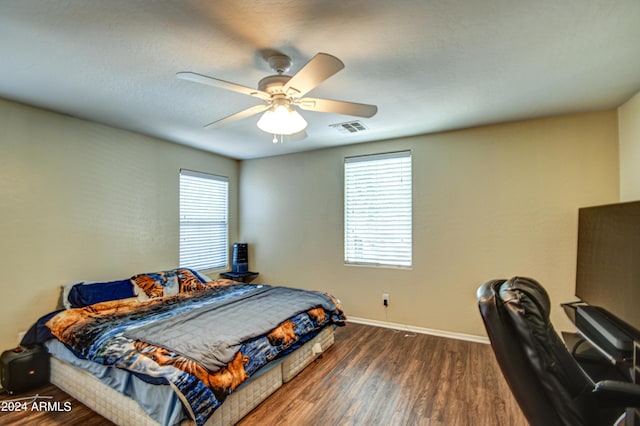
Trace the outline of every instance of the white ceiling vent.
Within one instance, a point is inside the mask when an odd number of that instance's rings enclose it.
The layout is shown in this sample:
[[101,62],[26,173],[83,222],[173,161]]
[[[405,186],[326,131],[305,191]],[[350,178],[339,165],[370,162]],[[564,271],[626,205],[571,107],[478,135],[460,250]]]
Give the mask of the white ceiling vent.
[[338,130],[339,132],[347,134],[352,133],[357,133],[365,131],[368,129],[362,122],[355,120],[357,121],[353,121],[329,125],[333,128]]

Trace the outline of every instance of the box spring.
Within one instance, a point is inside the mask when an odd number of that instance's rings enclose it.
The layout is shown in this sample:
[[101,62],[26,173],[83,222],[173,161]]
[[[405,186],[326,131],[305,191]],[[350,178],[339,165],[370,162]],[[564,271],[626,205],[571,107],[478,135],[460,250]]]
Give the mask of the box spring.
[[[319,334],[295,351],[271,365],[265,367],[228,397],[207,422],[206,426],[231,425],[236,423],[274,392],[285,382],[290,380],[312,362],[325,350],[334,343],[333,327],[329,326],[322,330]],[[135,401],[104,384],[93,375],[56,358],[51,357],[51,383],[55,385],[102,416],[121,426],[158,426],[157,422],[148,416]],[[182,424],[194,424],[188,421]]]

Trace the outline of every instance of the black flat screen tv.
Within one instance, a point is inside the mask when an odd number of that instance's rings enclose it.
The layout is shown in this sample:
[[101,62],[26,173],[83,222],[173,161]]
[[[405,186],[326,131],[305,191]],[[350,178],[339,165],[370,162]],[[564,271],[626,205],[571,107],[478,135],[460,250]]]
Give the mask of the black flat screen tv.
[[590,305],[601,307],[636,330],[640,330],[640,201],[581,208],[579,210],[578,242],[576,276],[576,296]]

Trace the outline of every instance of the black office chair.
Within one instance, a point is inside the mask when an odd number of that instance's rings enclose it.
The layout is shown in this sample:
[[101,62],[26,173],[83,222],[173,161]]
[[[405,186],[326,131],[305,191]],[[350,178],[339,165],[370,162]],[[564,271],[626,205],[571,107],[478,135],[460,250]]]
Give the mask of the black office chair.
[[640,407],[640,385],[606,380],[595,384],[583,371],[568,351],[549,321],[550,301],[545,289],[536,280],[520,277],[514,277],[508,280],[492,280],[482,285],[477,292],[479,307],[496,359],[513,394],[529,423],[534,426],[577,425],[592,426],[609,425],[622,418],[625,407]]

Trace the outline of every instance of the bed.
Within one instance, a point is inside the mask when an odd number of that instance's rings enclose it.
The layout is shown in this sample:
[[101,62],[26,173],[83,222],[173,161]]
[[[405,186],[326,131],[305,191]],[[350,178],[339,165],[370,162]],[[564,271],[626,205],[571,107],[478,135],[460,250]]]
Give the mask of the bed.
[[183,269],[142,274],[124,280],[105,283],[80,283],[65,287],[63,298],[66,308],[45,315],[29,330],[22,344],[45,344],[51,355],[51,382],[100,414],[119,425],[171,425],[178,424],[233,425],[283,384],[291,379],[333,343],[333,329],[344,324],[345,317],[339,302],[329,294],[285,287],[246,284],[225,280],[212,281],[196,271]]

